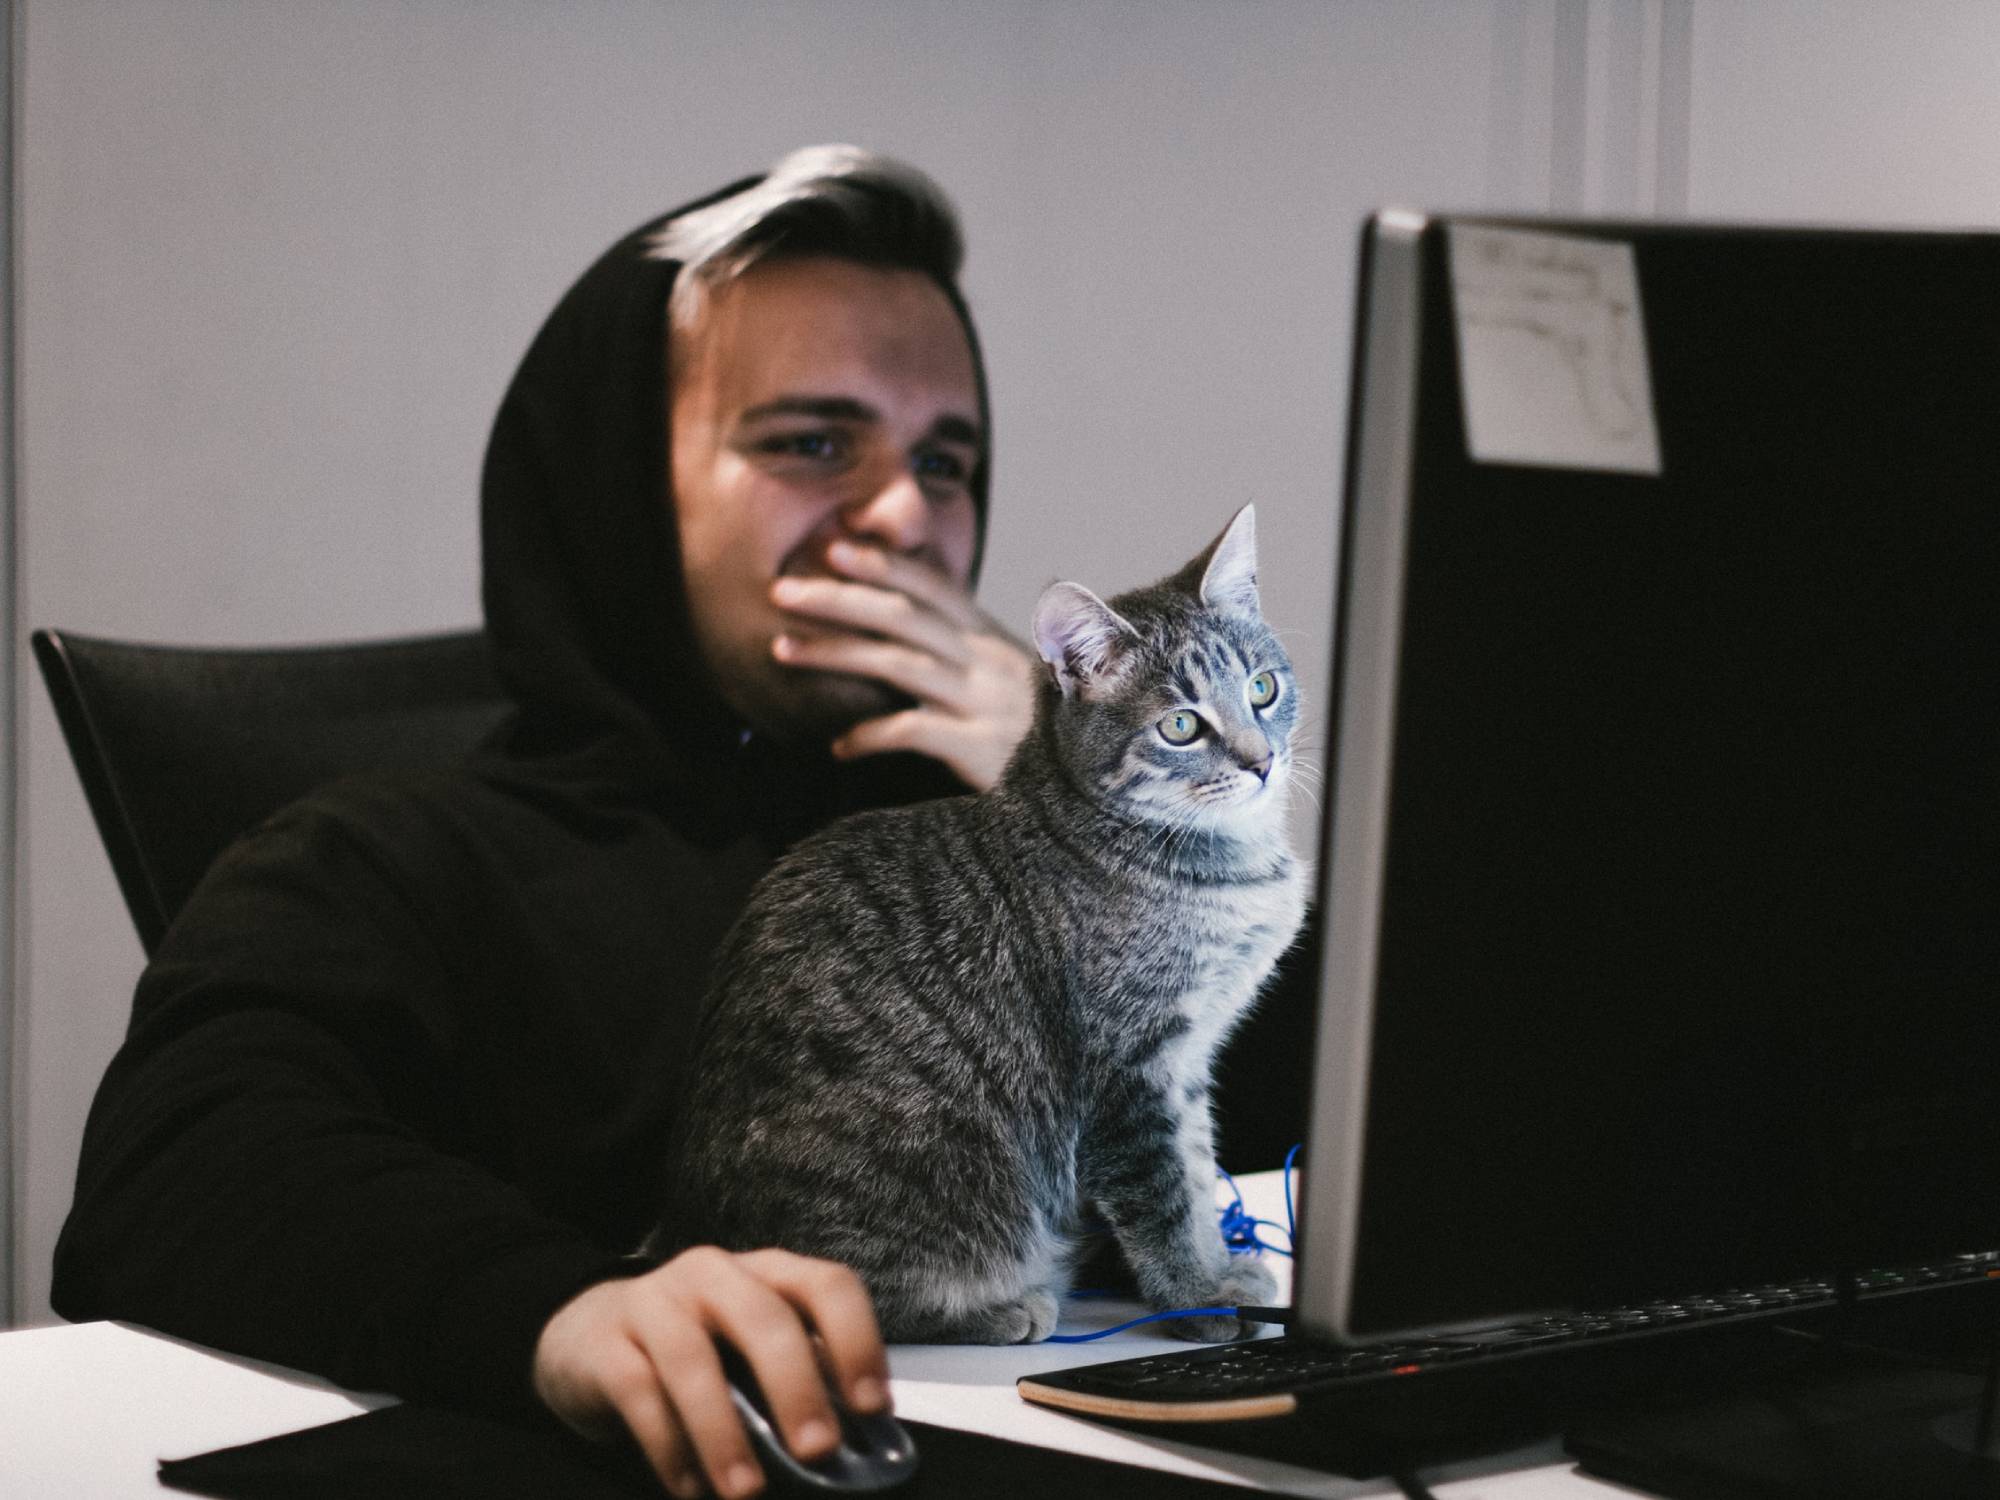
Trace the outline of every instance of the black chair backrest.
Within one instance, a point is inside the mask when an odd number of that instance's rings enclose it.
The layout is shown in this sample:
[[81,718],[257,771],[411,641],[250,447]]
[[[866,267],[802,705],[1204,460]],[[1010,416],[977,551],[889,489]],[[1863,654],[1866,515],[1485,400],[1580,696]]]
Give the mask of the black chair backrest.
[[129,643],[42,629],[32,636],[33,649],[104,845],[144,947],[149,955],[209,865],[236,838],[316,786],[355,771],[427,768],[461,760],[509,711],[492,669],[486,638],[480,631],[355,644],[278,648],[191,648]]

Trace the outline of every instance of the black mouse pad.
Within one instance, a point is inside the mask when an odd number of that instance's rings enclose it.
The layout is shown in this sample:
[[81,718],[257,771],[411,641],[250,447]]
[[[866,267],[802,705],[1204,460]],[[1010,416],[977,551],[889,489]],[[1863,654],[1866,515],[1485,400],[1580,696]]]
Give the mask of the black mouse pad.
[[[424,1406],[398,1405],[327,1425],[184,1459],[161,1461],[160,1480],[169,1487],[222,1500],[572,1500],[657,1500],[664,1492],[631,1453],[587,1444],[552,1426],[529,1426]],[[907,1423],[920,1451],[920,1468],[912,1483],[892,1493],[913,1500],[949,1496],[972,1500],[1017,1500],[1022,1493],[1087,1494],[1112,1500],[1160,1500],[1242,1494],[1236,1486],[1128,1466],[951,1429]]]

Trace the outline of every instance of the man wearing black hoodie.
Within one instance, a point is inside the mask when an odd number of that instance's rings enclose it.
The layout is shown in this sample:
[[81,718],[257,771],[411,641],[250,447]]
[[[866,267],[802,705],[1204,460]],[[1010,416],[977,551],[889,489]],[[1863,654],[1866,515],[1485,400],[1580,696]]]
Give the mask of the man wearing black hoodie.
[[94,1102],[55,1276],[55,1306],[68,1318],[117,1317],[366,1388],[493,1411],[549,1409],[582,1431],[630,1430],[673,1493],[750,1494],[762,1481],[722,1385],[718,1339],[748,1359],[793,1450],[814,1457],[835,1440],[814,1334],[842,1399],[863,1411],[885,1406],[887,1366],[864,1291],[846,1270],[780,1253],[697,1249],[655,1268],[627,1255],[659,1214],[657,1182],[711,955],[758,875],[796,838],[845,811],[990,785],[1028,722],[1031,662],[968,598],[985,522],[990,424],[976,342],[956,281],[961,246],[949,205],[919,173],[848,148],[816,148],[626,236],[569,291],[532,344],[496,418],[482,488],[487,629],[517,714],[462,772],[339,782],[288,809],[221,857],[140,981],[131,1028]]

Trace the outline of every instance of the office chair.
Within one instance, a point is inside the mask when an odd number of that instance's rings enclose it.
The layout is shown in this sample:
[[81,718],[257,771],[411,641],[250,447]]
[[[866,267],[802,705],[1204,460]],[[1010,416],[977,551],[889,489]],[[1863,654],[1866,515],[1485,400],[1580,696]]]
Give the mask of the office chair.
[[464,756],[508,711],[481,631],[351,644],[281,648],[190,648],[131,643],[42,629],[31,636],[33,650],[129,912],[149,956],[213,859],[238,836],[321,783],[361,770],[413,769],[447,764]]

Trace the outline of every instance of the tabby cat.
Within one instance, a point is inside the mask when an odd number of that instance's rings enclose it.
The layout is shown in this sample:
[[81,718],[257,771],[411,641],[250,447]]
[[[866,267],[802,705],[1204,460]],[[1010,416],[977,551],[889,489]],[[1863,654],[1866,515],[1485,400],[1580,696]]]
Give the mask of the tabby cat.
[[[709,1240],[736,1249],[772,1244],[849,1264],[869,1286],[884,1335],[892,1341],[1002,1343],[1040,1340],[1054,1329],[1088,1210],[1111,1226],[1145,1300],[1160,1309],[1267,1302],[1275,1288],[1265,1266],[1227,1253],[1218,1230],[1209,1092],[1213,1057],[1298,931],[1305,905],[1304,879],[1284,839],[1284,809],[1297,704],[1289,659],[1259,613],[1252,507],[1244,507],[1219,539],[1174,577],[1105,602],[1072,582],[1050,586],[1034,612],[1034,639],[1049,669],[1033,728],[990,793],[854,815],[801,843],[766,875],[723,948],[700,1037],[670,1211],[652,1249]],[[1226,1339],[1242,1331],[1233,1316],[1169,1324],[1189,1338]]]

